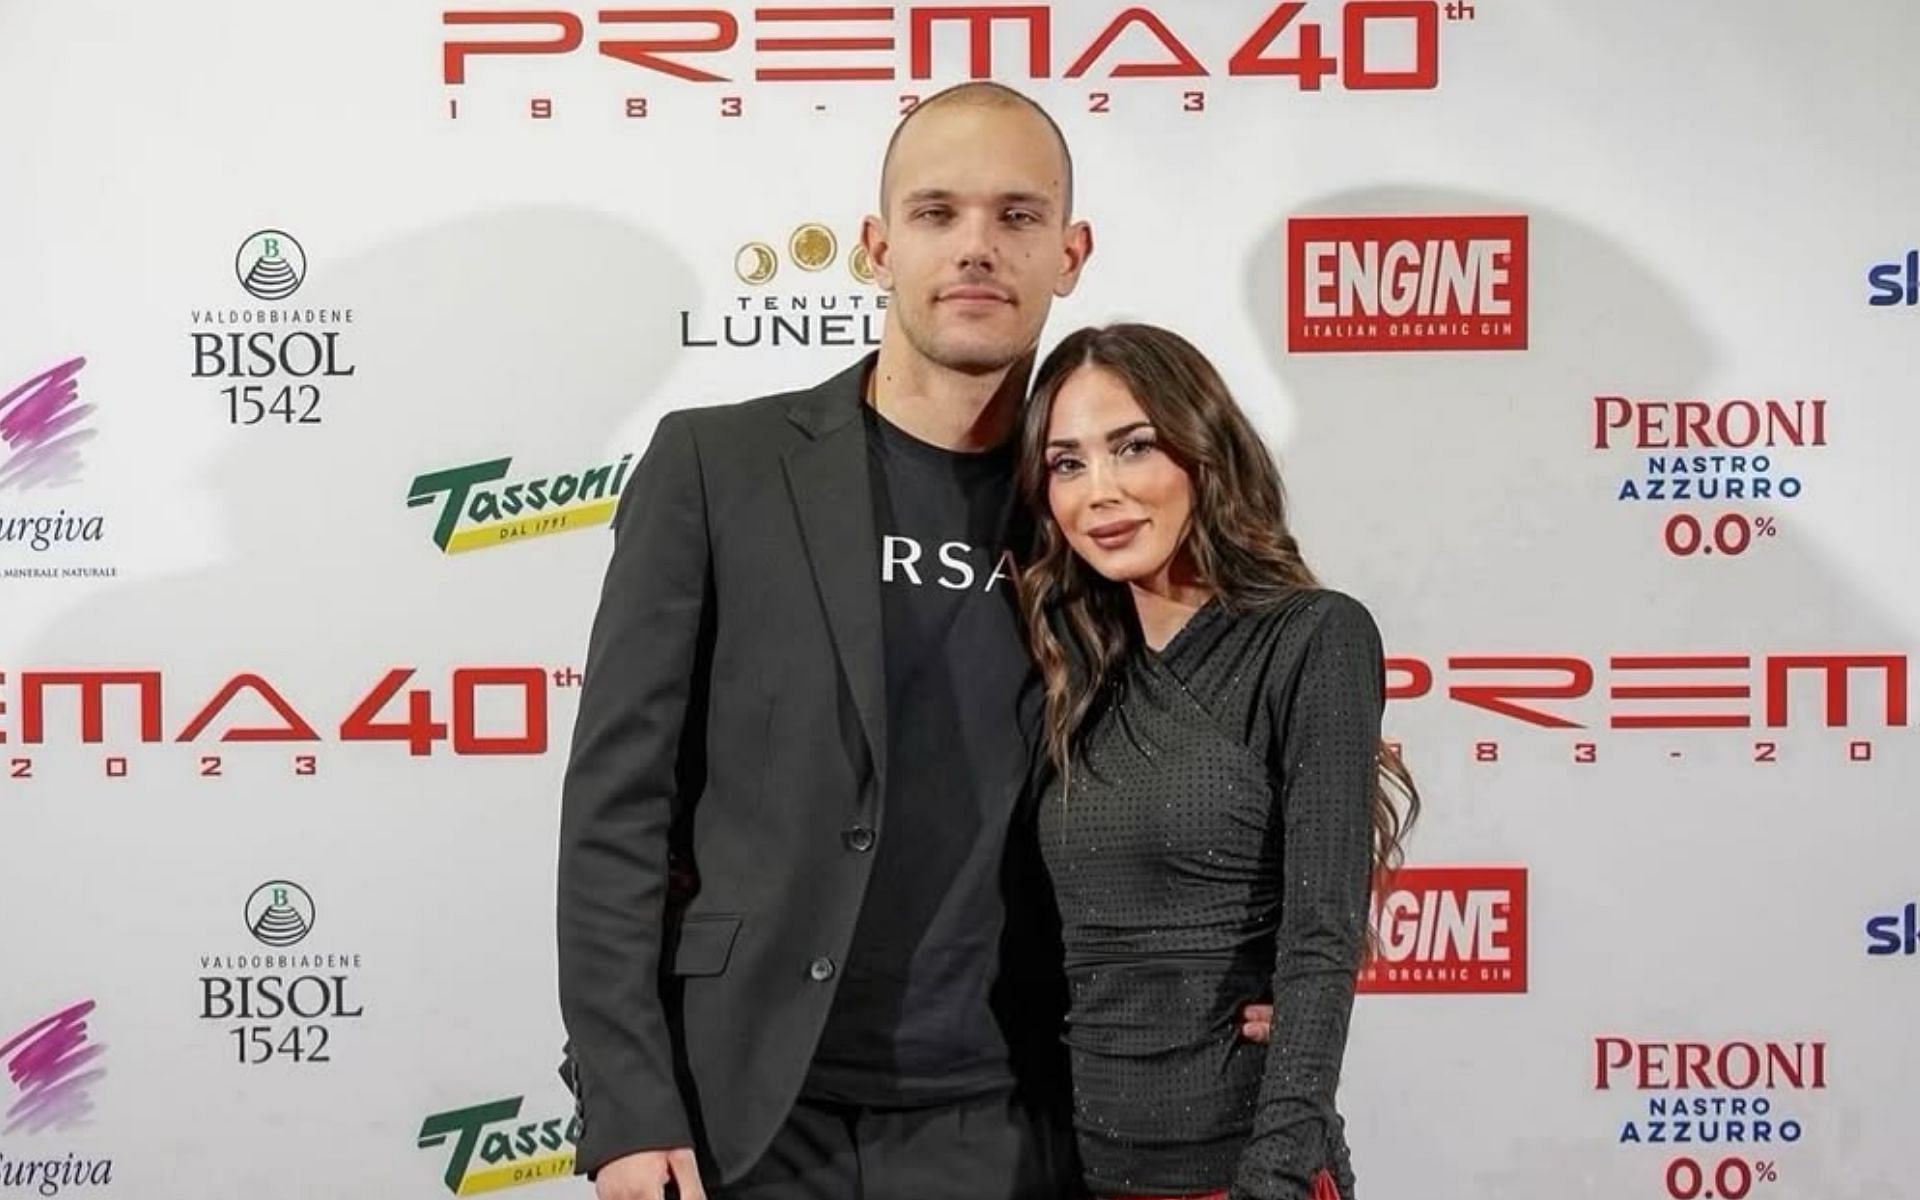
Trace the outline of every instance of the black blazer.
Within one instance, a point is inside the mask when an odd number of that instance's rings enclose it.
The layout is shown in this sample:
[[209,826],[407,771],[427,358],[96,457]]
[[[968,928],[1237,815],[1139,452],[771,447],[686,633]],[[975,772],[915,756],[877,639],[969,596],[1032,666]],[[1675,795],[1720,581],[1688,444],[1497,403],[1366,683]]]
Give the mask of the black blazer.
[[[569,1042],[563,1073],[576,1095],[583,1127],[575,1170],[586,1174],[631,1151],[691,1145],[723,1183],[740,1177],[765,1150],[795,1102],[834,996],[884,825],[887,738],[879,570],[861,405],[873,355],[817,387],[734,405],[667,414],[619,500],[613,552],[594,623],[562,801],[557,909],[560,1003]],[[1066,1103],[1059,1031],[1065,995],[1052,905],[1024,811],[1016,814],[1005,874],[1009,917],[995,997],[1023,1085],[1040,1100]]]

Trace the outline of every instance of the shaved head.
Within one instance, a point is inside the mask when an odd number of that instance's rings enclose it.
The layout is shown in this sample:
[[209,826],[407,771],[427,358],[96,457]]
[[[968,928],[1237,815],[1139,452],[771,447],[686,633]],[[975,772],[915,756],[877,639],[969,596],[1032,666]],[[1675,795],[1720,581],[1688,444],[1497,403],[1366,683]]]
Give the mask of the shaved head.
[[880,212],[887,213],[892,194],[893,172],[896,149],[917,118],[930,110],[966,107],[1019,110],[1033,114],[1045,125],[1058,149],[1062,166],[1063,203],[1059,218],[1063,223],[1069,219],[1072,211],[1073,175],[1072,159],[1065,137],[1054,120],[1037,102],[1010,87],[989,81],[973,81],[947,88],[919,102],[897,125],[888,143],[882,167],[880,191]]

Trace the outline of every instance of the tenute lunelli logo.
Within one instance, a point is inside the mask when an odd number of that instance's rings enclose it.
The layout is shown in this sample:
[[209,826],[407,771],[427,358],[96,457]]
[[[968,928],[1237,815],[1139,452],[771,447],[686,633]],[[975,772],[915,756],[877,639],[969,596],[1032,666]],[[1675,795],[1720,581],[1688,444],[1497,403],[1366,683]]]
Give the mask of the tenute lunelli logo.
[[261,884],[249,897],[246,906],[247,928],[255,939],[268,946],[279,948],[296,945],[311,932],[316,909],[311,896],[298,884],[281,880]]
[[298,241],[288,234],[275,228],[254,232],[241,245],[236,255],[235,270],[241,284],[247,292],[261,300],[280,300],[291,296],[303,282],[307,269],[306,257]]

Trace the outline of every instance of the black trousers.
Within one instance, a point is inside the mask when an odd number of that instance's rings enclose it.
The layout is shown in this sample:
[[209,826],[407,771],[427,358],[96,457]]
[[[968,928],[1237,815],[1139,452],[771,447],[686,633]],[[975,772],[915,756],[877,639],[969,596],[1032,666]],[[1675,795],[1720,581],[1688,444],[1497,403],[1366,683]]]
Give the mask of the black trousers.
[[800,1100],[762,1159],[738,1183],[708,1191],[713,1200],[1067,1200],[1084,1195],[1068,1117],[1029,1106],[1004,1092],[937,1107],[884,1109]]

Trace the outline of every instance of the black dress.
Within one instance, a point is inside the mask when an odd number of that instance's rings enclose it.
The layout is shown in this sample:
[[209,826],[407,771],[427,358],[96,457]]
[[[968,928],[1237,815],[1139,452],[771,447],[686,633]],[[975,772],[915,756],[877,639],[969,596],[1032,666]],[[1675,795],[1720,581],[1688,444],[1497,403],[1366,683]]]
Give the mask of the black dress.
[[[1382,643],[1368,610],[1342,593],[1311,589],[1264,610],[1233,612],[1212,600],[1157,654],[1139,646],[1116,672],[1077,740],[1065,795],[1057,774],[1040,797],[1038,837],[1059,904],[1071,999],[1067,1038],[1072,1058],[1078,1138],[1088,1183],[1097,1195],[1174,1195],[1229,1188],[1234,1200],[1300,1200],[1321,1168],[1330,1170],[1341,1197],[1354,1197],[1348,1151],[1335,1100],[1368,910],[1371,843],[1370,807],[1384,690]],[[1264,1047],[1239,1039],[1235,1014],[1244,1003],[1270,995],[1276,1007],[1271,1043]]]

